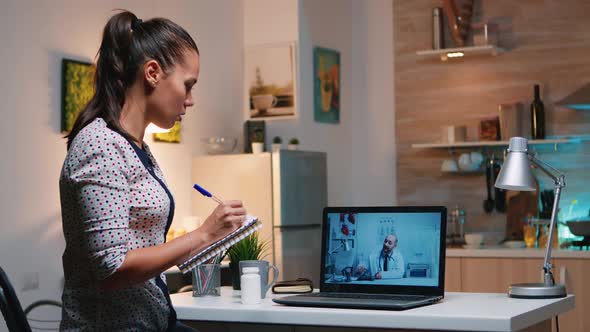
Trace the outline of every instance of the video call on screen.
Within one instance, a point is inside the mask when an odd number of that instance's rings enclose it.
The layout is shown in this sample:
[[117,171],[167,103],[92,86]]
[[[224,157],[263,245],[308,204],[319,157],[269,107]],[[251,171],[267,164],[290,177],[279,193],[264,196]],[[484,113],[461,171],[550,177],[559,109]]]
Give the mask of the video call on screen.
[[415,286],[438,286],[439,275],[440,237],[440,213],[332,213],[328,214],[326,249],[324,277],[326,283],[351,284],[361,284]]

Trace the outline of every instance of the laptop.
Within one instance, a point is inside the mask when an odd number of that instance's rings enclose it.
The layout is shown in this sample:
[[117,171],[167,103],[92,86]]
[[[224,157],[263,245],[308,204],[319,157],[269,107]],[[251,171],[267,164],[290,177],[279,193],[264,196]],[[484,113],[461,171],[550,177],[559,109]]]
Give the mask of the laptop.
[[326,207],[323,212],[320,292],[288,296],[272,299],[276,303],[295,306],[369,309],[402,310],[431,304],[441,300],[444,295],[446,218],[446,207],[434,206],[427,207]]

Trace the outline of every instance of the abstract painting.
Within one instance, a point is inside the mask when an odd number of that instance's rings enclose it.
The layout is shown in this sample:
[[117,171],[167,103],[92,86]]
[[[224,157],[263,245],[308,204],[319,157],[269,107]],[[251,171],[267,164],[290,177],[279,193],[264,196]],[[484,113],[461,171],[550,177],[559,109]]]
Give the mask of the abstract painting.
[[69,59],[62,59],[62,101],[61,124],[61,130],[64,134],[70,132],[78,115],[90,100],[94,94],[94,83],[95,67],[93,64]]
[[314,118],[316,122],[331,123],[339,123],[340,111],[340,53],[335,50],[319,47],[314,47]]

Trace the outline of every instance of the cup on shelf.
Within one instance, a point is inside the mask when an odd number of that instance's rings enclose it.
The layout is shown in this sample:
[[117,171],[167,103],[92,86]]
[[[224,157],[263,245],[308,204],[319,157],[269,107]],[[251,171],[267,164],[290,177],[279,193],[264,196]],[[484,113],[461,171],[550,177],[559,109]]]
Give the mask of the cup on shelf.
[[459,168],[456,160],[452,159],[446,159],[448,160],[444,160],[441,165],[441,171],[444,172],[455,172],[459,171]]
[[476,46],[494,45],[494,46],[498,45],[498,37],[497,26],[492,23],[481,23],[477,24],[471,24],[473,39],[473,45]]
[[524,112],[524,104],[516,102],[518,103],[504,103],[499,105],[498,108],[499,112],[500,130],[501,140],[508,140],[512,137],[517,136],[522,136],[524,126],[523,122],[524,120],[523,116]]
[[456,126],[450,125],[452,126],[442,126],[441,137],[441,142],[446,143],[462,142],[466,140],[467,129],[466,126]]
[[458,166],[460,170],[470,172],[478,170],[480,168],[483,161],[483,155],[479,152],[473,152],[469,153],[465,153],[461,154],[458,160]]

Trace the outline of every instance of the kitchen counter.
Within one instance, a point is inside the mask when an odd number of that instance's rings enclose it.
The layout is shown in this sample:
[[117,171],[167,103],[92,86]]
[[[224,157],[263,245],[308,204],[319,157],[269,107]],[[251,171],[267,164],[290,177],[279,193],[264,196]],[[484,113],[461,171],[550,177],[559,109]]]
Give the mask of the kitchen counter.
[[[544,258],[545,254],[545,249],[539,248],[526,248],[516,249],[499,246],[491,246],[474,249],[472,248],[467,249],[461,248],[446,248],[446,257],[476,257],[515,258]],[[585,250],[569,250],[553,249],[551,255],[552,259],[553,258],[590,259],[590,251]]]
[[370,328],[389,329],[386,331],[413,329],[434,330],[477,331],[517,331],[538,325],[535,331],[550,331],[551,317],[572,310],[575,302],[573,295],[557,299],[527,300],[509,298],[506,294],[486,293],[446,293],[443,301],[435,304],[402,311],[341,309],[284,306],[272,302],[271,298],[279,295],[269,294],[259,305],[243,305],[240,301],[239,292],[223,286],[220,297],[193,298],[190,292],[171,295],[172,303],[177,312],[179,319],[188,323],[202,321],[227,327],[226,324],[238,324],[249,323],[247,330],[258,330],[261,326],[249,324],[271,324],[268,330],[277,331],[294,331],[290,326],[298,326],[297,331],[308,331],[302,327],[309,326],[309,331],[320,331],[320,325],[330,331],[338,331],[342,327]]

